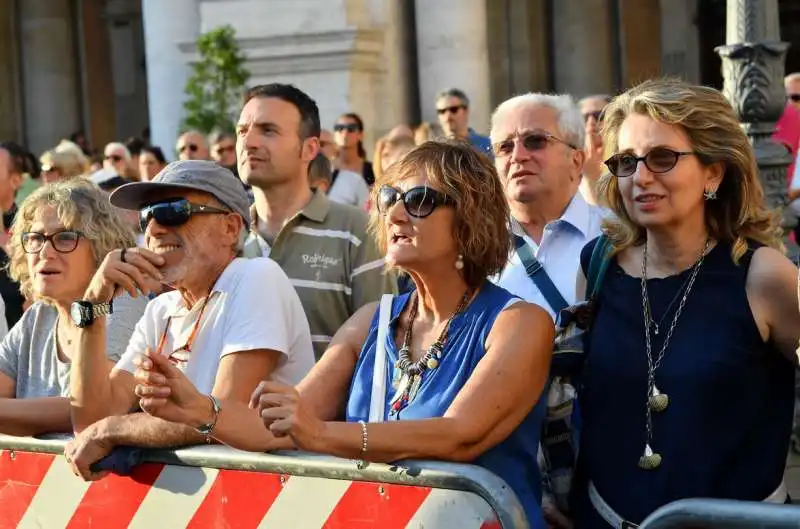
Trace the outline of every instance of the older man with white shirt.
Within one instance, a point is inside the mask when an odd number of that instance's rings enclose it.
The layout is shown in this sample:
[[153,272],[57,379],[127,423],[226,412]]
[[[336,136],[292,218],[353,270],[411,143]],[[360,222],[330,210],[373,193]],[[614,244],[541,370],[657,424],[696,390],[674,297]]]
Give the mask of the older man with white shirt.
[[[492,117],[491,138],[496,167],[510,207],[514,249],[504,270],[494,281],[526,301],[535,303],[546,309],[555,320],[562,309],[576,302],[576,278],[580,263],[580,253],[585,244],[599,235],[602,215],[598,208],[587,203],[579,190],[586,152],[583,148],[585,131],[581,114],[569,96],[531,93],[512,98],[499,105]],[[542,433],[543,444],[550,449],[540,453],[545,495],[541,504],[546,518],[551,527],[569,527],[569,522],[562,514],[570,486],[571,470],[575,451],[569,440],[562,435],[572,427],[562,412],[571,405],[574,391],[565,381],[555,379],[548,393],[548,414]]]
[[581,250],[585,244],[600,235],[601,210],[588,204],[578,189],[586,154],[583,149],[585,132],[580,112],[569,96],[531,93],[512,98],[499,105],[492,117],[491,138],[496,168],[504,186],[512,217],[511,222],[515,248],[505,269],[496,280],[498,284],[527,301],[535,303],[546,309],[554,319],[562,308],[575,302],[575,285]]

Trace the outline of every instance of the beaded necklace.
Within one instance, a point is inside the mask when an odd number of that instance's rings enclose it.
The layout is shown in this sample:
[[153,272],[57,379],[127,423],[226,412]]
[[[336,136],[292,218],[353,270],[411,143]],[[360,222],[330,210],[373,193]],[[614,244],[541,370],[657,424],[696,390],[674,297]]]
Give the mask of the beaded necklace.
[[390,402],[390,415],[396,415],[414,400],[421,386],[423,373],[427,370],[434,370],[439,366],[447,339],[449,328],[454,318],[465,309],[471,297],[471,292],[468,288],[459,305],[447,320],[444,327],[436,340],[416,362],[411,360],[410,348],[412,340],[413,325],[418,309],[418,297],[416,291],[412,295],[412,302],[409,314],[409,322],[404,337],[404,342],[398,354],[398,359],[395,365],[395,373],[400,376],[399,380],[396,385],[396,391]]

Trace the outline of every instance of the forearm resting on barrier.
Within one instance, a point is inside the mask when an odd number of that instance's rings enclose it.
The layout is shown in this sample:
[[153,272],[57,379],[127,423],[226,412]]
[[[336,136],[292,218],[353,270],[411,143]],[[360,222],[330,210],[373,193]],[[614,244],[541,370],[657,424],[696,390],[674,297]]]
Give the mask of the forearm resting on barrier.
[[43,397],[26,399],[6,398],[0,399],[0,433],[17,436],[33,436],[48,433],[54,433],[71,432],[70,409],[69,399],[62,397]]
[[90,326],[79,331],[77,352],[73,355],[70,378],[71,396],[71,412],[73,427],[76,432],[80,432],[91,424],[108,416],[124,414],[130,412],[136,401],[133,389],[135,382],[131,374],[124,372],[115,372],[115,376],[111,378],[112,364],[106,355],[106,322],[101,319],[96,321]]
[[206,443],[206,437],[187,425],[170,422],[142,413],[134,413],[129,415],[113,416],[103,419],[104,427],[104,435],[115,445],[134,446],[144,448],[167,448],[201,444]]
[[327,422],[322,434],[311,450],[349,459],[363,459],[374,462],[392,462],[405,459],[432,459],[459,462],[471,462],[491,446],[462,431],[457,419],[443,417],[422,420],[392,421],[367,424],[367,452],[362,452],[363,440],[362,429],[360,423]]
[[[254,452],[266,452],[274,450],[288,450],[296,448],[290,437],[277,438],[265,427],[256,410],[237,401],[226,400],[221,402],[221,410],[212,437],[217,441],[237,449]],[[198,426],[207,421],[208,411],[197,413],[197,419],[193,421],[192,426]]]

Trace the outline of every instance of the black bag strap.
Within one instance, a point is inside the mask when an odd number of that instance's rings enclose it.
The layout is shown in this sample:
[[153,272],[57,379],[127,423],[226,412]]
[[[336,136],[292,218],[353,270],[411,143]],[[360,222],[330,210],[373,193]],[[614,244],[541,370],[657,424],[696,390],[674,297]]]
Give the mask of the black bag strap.
[[528,245],[521,236],[513,235],[517,253],[526,270],[527,275],[533,281],[548,303],[556,315],[569,305],[568,304],[544,269],[541,263],[536,258]]
[[595,299],[599,293],[602,282],[611,260],[609,256],[611,248],[610,240],[607,236],[603,234],[598,239],[592,252],[587,272],[586,281],[586,299]]

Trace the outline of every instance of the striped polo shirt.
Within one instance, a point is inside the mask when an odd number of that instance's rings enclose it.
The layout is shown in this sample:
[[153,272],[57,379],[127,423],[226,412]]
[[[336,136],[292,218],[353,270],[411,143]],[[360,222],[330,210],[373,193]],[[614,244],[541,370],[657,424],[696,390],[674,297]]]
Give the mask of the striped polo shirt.
[[299,296],[309,323],[315,355],[318,360],[326,349],[333,335],[354,312],[365,304],[379,299],[383,293],[393,291],[392,275],[384,273],[384,262],[373,239],[367,232],[367,215],[360,209],[330,201],[323,192],[315,191],[308,205],[288,221],[278,234],[272,246],[256,231],[257,219],[255,208],[251,208],[251,230],[245,242],[244,253],[246,257],[269,257],[277,262],[289,277]]

